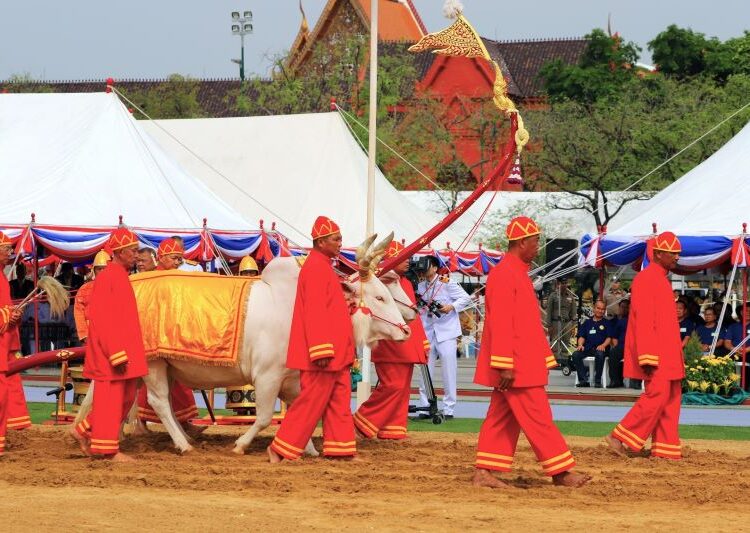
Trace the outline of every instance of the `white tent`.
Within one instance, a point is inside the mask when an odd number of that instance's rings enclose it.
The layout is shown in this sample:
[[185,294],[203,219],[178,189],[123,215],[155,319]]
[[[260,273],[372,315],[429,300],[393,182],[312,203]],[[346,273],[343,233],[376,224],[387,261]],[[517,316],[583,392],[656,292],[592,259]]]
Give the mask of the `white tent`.
[[210,228],[246,230],[257,226],[256,216],[245,218],[213,194],[201,181],[186,173],[145,134],[114,93],[59,94],[42,94],[0,94],[0,178],[5,196],[0,205],[0,223],[27,223],[34,212],[38,223],[66,226],[115,226],[120,214],[127,225],[157,228],[200,228],[204,217],[208,219]]
[[[479,241],[488,236],[492,228],[502,231],[511,218],[522,214],[532,217],[539,223],[545,235],[552,238],[578,240],[583,233],[595,232],[595,222],[593,216],[585,209],[557,209],[556,205],[568,207],[583,205],[580,198],[569,193],[561,192],[485,192],[472,206],[454,228],[460,234],[466,234],[481,214],[488,210],[475,240]],[[403,195],[423,210],[442,217],[447,210],[446,203],[450,205],[450,194],[432,191],[401,191]],[[623,220],[627,220],[630,213],[636,212],[644,201],[633,199],[613,218],[610,224]],[[614,209],[630,194],[611,190],[607,195],[608,202]],[[465,191],[457,194],[460,201],[471,192]]]
[[709,158],[646,202],[640,205],[638,211],[628,218],[620,217],[617,224],[611,225],[608,232],[608,237],[643,237],[652,233],[652,223],[656,223],[658,231],[671,231],[680,236],[734,236],[742,233],[742,222],[750,222],[748,211],[750,203],[750,124],[748,124],[740,132]]
[[[309,244],[309,231],[317,214],[328,215],[341,226],[345,243],[355,244],[365,237],[367,181],[367,158],[338,113],[327,113],[239,118],[162,120],[143,124],[144,128],[166,152],[246,218],[256,217],[260,203],[273,213],[263,217],[267,228],[273,220],[281,232],[302,245]],[[398,192],[378,170],[375,188],[375,230],[382,236],[393,230],[397,238],[414,239],[436,224],[438,218],[416,206]],[[446,241],[461,242],[455,231],[448,230],[433,243],[435,247],[443,247]]]

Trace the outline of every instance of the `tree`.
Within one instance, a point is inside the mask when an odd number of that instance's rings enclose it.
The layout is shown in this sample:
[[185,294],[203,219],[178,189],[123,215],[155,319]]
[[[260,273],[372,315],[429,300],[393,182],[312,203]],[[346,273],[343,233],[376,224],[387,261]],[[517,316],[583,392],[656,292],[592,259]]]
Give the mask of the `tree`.
[[546,63],[539,71],[539,77],[543,80],[545,91],[551,100],[562,100],[566,99],[588,103],[619,93],[624,85],[635,79],[635,65],[639,56],[640,49],[634,42],[624,42],[618,35],[610,36],[599,29],[595,29],[584,38],[589,42],[577,65],[568,65],[560,59]]
[[750,74],[750,32],[745,31],[743,36],[722,42],[716,37],[707,38],[704,34],[689,29],[681,28],[673,24],[647,44],[652,52],[652,56],[660,71],[666,75],[680,79],[685,79],[697,76],[708,76],[723,84],[733,74]]
[[529,163],[539,172],[526,180],[533,189],[566,191],[580,199],[572,205],[555,205],[560,209],[585,209],[591,213],[597,226],[606,225],[629,201],[648,197],[651,191],[659,190],[711,155],[738,131],[739,121],[728,123],[635,186],[633,196],[612,198],[607,191],[622,191],[705,132],[722,118],[739,107],[742,92],[750,87],[750,78],[735,75],[723,89],[709,80],[698,79],[683,83],[656,75],[627,85],[619,95],[584,104],[570,100],[553,102],[549,110],[526,112],[526,121],[530,131],[541,144],[541,150],[528,153]]
[[[139,107],[153,119],[192,118],[200,118],[206,115],[198,100],[197,95],[200,85],[200,81],[178,74],[171,74],[165,82],[145,90],[128,90],[124,88],[119,89],[125,96]],[[137,113],[136,118],[146,118]]]

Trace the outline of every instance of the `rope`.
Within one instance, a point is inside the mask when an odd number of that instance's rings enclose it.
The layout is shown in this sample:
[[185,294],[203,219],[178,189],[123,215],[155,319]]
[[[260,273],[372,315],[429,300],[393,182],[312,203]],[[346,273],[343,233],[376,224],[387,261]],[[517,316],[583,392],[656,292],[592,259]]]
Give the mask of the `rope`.
[[305,233],[299,230],[272,209],[264,205],[241,187],[188,147],[158,123],[151,118],[148,114],[124,95],[116,88],[112,87],[113,91],[131,105],[158,128],[194,157],[236,189],[238,191],[245,196],[267,211],[305,239],[309,239]]
[[[734,283],[735,276],[738,266],[738,261],[742,247],[738,246],[737,252],[732,270],[726,292],[723,299],[722,309],[718,320],[715,332],[717,333],[713,337],[710,350],[708,355],[713,358],[723,320],[725,316],[729,293]],[[744,243],[744,234],[742,237],[742,243]]]

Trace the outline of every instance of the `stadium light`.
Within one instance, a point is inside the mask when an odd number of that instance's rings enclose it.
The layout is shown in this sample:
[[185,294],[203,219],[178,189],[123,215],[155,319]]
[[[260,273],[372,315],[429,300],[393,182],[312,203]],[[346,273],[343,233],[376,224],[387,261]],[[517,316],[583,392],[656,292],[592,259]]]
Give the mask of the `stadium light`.
[[231,14],[231,18],[233,22],[231,29],[233,35],[239,35],[241,39],[241,57],[239,61],[232,59],[233,62],[239,63],[240,71],[240,78],[243,82],[245,79],[244,65],[245,61],[244,46],[244,36],[253,32],[253,26],[250,22],[252,21],[252,11],[244,11],[242,17],[240,17],[240,13],[234,10]]

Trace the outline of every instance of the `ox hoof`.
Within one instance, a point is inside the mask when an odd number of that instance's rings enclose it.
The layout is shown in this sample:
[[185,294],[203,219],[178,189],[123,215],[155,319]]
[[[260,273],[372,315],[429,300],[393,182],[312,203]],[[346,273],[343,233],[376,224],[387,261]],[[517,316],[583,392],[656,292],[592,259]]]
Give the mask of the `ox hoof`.
[[183,455],[185,455],[189,453],[194,451],[194,448],[191,446],[189,445],[181,449],[179,447],[178,450],[178,454]]
[[237,455],[245,455],[245,449],[242,447],[238,445],[237,445],[230,451],[233,453]]
[[305,450],[304,454],[310,457],[318,457],[320,456],[320,452],[313,448],[312,450]]

